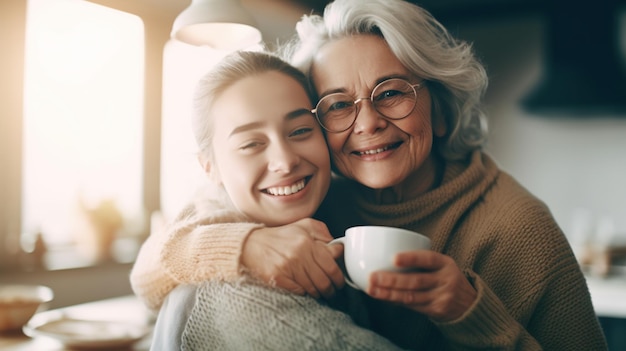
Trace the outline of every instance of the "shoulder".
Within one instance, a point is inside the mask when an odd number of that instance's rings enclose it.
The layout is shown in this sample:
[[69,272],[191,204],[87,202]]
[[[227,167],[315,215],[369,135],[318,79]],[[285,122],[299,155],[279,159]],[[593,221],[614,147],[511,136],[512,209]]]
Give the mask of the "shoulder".
[[547,274],[558,266],[565,265],[577,269],[577,263],[566,236],[556,221],[547,205],[531,193],[506,172],[500,172],[491,187],[484,193],[483,198],[476,206],[472,212],[471,219],[474,229],[478,229],[474,239],[484,241],[483,249],[489,251],[491,257],[499,256],[502,262],[515,258],[516,259],[508,263],[502,263],[506,266],[510,264],[535,267],[539,275]]
[[464,218],[464,245],[479,246],[484,254],[495,255],[514,255],[519,260],[525,259],[542,261],[544,263],[552,262],[557,259],[565,259],[569,262],[573,256],[567,238],[553,216],[547,205],[540,199],[530,192],[509,174],[503,171],[499,171],[489,186],[466,214]]
[[520,184],[519,182],[506,172],[500,171],[489,189],[484,193],[479,205],[485,207],[486,212],[484,215],[499,224],[514,228],[527,229],[539,227],[545,227],[551,230],[560,230],[550,210],[546,204]]

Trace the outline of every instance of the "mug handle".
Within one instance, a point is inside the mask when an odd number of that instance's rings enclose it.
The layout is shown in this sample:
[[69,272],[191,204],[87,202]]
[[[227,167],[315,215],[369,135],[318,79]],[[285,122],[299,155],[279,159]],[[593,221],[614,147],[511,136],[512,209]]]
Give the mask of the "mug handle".
[[[327,245],[332,245],[339,244],[344,245],[344,249],[345,247],[345,236],[331,240]],[[362,290],[353,282],[352,282],[348,275],[347,270],[344,279],[345,281],[348,285],[357,290]]]

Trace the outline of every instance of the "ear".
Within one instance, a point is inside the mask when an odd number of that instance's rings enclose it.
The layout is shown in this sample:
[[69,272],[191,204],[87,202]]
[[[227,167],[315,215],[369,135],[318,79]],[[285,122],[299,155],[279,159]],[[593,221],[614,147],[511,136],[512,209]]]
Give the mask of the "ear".
[[200,165],[203,169],[205,174],[211,181],[216,183],[217,184],[221,184],[221,180],[219,174],[219,173],[216,168],[212,166],[211,162],[205,157],[201,156],[203,155],[198,155],[198,161]]
[[432,120],[432,124],[433,134],[438,137],[442,137],[446,135],[447,131],[447,125],[444,116],[440,113],[436,113],[435,115],[434,113]]

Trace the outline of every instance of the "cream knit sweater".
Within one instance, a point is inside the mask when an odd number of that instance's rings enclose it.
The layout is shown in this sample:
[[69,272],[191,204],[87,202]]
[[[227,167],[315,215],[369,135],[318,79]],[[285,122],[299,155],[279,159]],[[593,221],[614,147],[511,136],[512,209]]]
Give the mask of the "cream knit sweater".
[[[189,316],[182,316],[185,327],[180,338],[180,350],[221,350],[290,351],[294,350],[311,351],[360,351],[364,350],[399,351],[399,348],[372,331],[356,326],[348,315],[323,305],[311,297],[296,295],[279,289],[268,287],[250,279],[234,282],[209,281],[198,285],[194,306]],[[163,317],[181,318],[172,311]],[[162,329],[155,332],[167,332]]]
[[[452,256],[479,293],[475,304],[458,320],[448,323],[434,323],[424,316],[401,307],[375,300],[348,288],[344,289],[351,301],[363,301],[359,304],[351,303],[348,309],[354,319],[403,348],[437,350],[495,349],[502,350],[607,350],[606,343],[592,306],[585,279],[566,239],[545,205],[530,194],[506,173],[502,172],[488,156],[477,151],[465,162],[455,162],[447,164],[441,186],[414,199],[391,205],[381,205],[370,200],[368,189],[349,181],[335,182],[318,214],[336,235],[351,225],[370,224],[404,227],[427,235],[432,239],[433,249]],[[229,279],[239,275],[239,257],[245,237],[257,224],[228,224],[206,225],[212,221],[196,219],[149,240],[140,254],[131,278],[134,290],[151,306],[157,308],[170,288],[181,282],[194,282],[215,278]]]

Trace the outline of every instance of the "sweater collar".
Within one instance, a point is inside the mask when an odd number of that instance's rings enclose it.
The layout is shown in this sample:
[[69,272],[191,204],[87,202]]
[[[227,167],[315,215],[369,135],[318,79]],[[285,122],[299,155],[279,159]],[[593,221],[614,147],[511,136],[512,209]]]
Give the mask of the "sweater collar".
[[487,155],[479,151],[475,151],[464,161],[450,161],[446,162],[442,181],[440,186],[415,198],[392,204],[378,204],[370,200],[359,191],[358,186],[354,187],[353,199],[355,199],[356,210],[361,218],[366,223],[375,223],[379,225],[402,227],[410,227],[442,208],[448,207],[453,203],[458,206],[468,207],[477,200],[494,181],[499,171],[492,159]]

